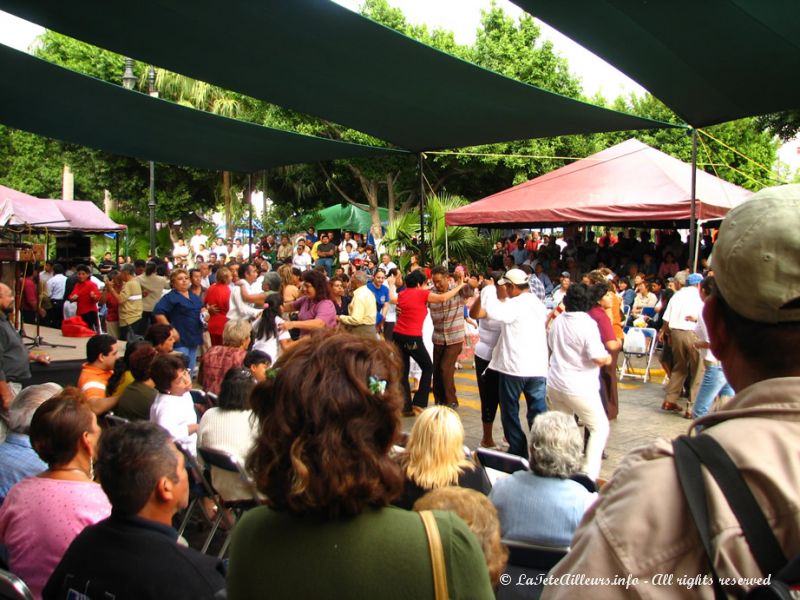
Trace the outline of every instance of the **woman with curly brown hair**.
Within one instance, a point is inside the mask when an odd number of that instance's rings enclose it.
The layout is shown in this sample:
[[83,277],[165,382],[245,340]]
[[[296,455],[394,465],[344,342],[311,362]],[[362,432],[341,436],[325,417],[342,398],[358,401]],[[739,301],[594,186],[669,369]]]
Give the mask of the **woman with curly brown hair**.
[[[398,438],[403,397],[399,384],[400,370],[396,349],[387,343],[340,333],[323,333],[307,337],[282,354],[266,381],[256,387],[250,401],[261,425],[248,465],[261,492],[267,496],[267,505],[247,512],[233,534],[227,596],[232,600],[269,595],[276,598],[434,598],[434,583],[427,534],[420,515],[388,506],[401,493],[403,477],[399,467],[387,453]],[[494,598],[481,550],[474,536],[455,514],[435,511],[433,520],[441,538],[446,567],[446,582],[450,598]]]

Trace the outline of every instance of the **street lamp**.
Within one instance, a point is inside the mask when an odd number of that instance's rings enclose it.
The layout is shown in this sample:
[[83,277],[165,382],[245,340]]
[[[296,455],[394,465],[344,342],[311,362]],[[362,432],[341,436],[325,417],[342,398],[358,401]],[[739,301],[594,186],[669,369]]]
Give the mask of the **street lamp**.
[[[149,213],[150,253],[151,257],[155,256],[156,250],[156,237],[155,214],[155,182],[154,161],[149,161],[149,172],[150,176],[149,189],[149,199],[148,203]],[[155,70],[151,64],[148,74],[148,92],[151,97],[158,97],[158,93],[155,89]]]
[[[148,203],[149,213],[149,228],[150,256],[154,258],[156,250],[155,202],[155,182],[154,163],[151,159],[149,162],[149,199]],[[125,57],[125,67],[122,79],[123,87],[128,90],[132,90],[137,82],[137,79],[133,71],[133,59]],[[148,94],[153,97],[158,97],[158,93],[155,89],[155,70],[151,64],[148,73]]]
[[133,60],[129,58],[125,58],[125,69],[122,78],[122,83],[124,88],[128,90],[132,90],[136,82],[136,78],[133,72]]

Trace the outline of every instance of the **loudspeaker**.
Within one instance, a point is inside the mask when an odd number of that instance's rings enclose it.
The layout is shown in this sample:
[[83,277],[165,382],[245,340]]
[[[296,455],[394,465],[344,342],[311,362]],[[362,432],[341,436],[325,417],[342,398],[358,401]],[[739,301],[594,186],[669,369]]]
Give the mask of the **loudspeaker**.
[[71,234],[63,236],[56,237],[56,259],[60,261],[65,261],[71,263],[85,262],[88,264],[91,258],[91,241],[89,237],[81,234]]

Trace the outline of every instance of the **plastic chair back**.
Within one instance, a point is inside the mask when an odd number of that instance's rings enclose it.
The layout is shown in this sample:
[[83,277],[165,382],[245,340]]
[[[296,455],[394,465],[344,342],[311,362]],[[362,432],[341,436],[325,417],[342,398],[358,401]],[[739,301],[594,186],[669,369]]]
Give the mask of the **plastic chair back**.
[[34,596],[24,581],[15,575],[5,570],[0,569],[0,600],[34,600]]

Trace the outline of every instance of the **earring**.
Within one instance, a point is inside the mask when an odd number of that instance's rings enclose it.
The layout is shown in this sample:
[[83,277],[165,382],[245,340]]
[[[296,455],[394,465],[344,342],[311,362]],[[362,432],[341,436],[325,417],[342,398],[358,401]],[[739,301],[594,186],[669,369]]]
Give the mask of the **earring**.
[[94,462],[93,458],[90,457],[89,474],[89,476],[90,480],[94,481],[95,477],[94,468]]

